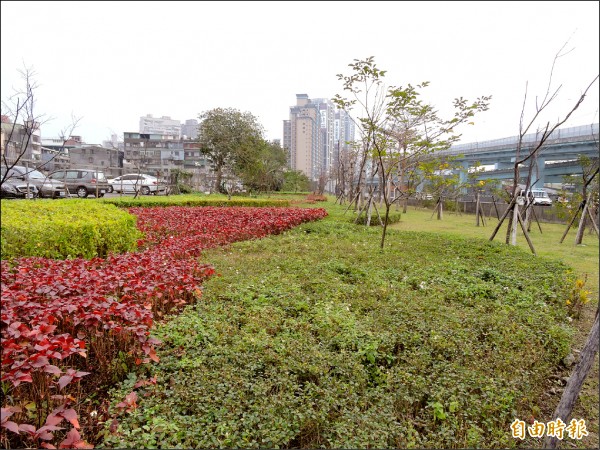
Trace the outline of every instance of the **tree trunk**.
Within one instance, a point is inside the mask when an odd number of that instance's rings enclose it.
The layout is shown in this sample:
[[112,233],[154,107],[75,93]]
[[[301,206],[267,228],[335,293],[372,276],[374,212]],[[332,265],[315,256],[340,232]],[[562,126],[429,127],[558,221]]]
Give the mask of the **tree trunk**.
[[476,226],[479,227],[480,225],[480,194],[481,193],[477,192],[476,199]]
[[587,214],[589,202],[590,198],[588,197],[586,200],[582,210],[580,221],[578,229],[576,236],[575,244],[579,246],[582,242],[584,232],[587,220]]
[[525,214],[524,223],[527,230],[529,233],[531,230],[531,217],[533,206],[534,205],[528,205],[530,206],[526,207]]
[[517,228],[518,222],[519,206],[516,202],[513,208],[513,215],[510,232],[510,240],[511,245],[516,246],[517,244]]
[[215,191],[219,193],[222,193],[221,185],[222,179],[222,167],[217,165],[216,170],[215,187]]
[[386,235],[387,227],[388,223],[389,213],[390,206],[386,203],[386,209],[384,221],[381,242],[380,247],[383,251]]

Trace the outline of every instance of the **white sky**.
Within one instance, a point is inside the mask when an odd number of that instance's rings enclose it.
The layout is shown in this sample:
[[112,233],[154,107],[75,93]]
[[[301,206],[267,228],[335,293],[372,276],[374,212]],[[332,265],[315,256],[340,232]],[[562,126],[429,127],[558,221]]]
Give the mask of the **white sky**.
[[[373,56],[378,67],[387,71],[386,82],[396,86],[431,81],[421,97],[446,113],[453,99],[460,96],[472,100],[482,95],[493,95],[490,110],[475,118],[475,125],[463,129],[462,144],[517,135],[526,82],[530,83],[526,119],[531,117],[535,96],[544,96],[553,59],[565,42],[572,51],[558,60],[553,79],[553,87],[563,86],[546,120],[554,121],[565,114],[599,71],[599,1],[508,2],[375,2],[286,2],[51,2],[1,1],[1,100],[5,101],[15,88],[24,86],[17,70],[27,67],[34,69],[38,83],[36,112],[51,120],[42,127],[42,137],[56,137],[74,116],[82,118],[74,133],[89,143],[100,143],[112,134],[138,130],[140,115],[169,116],[182,122],[215,107],[230,107],[253,113],[265,129],[267,139],[282,138],[282,123],[300,92],[318,98],[344,94],[337,73],[350,74],[349,62]],[[598,122],[599,89],[597,81],[585,102],[564,126],[587,125]]]

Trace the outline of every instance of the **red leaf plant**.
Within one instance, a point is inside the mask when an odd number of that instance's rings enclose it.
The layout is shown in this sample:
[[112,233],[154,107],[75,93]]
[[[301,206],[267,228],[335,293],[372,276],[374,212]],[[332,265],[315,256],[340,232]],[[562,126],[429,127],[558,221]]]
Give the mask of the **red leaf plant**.
[[[106,258],[55,260],[32,257],[1,261],[1,302],[0,317],[2,360],[2,381],[12,384],[10,395],[3,396],[1,432],[7,431],[34,441],[50,441],[62,420],[68,421],[73,427],[59,444],[59,448],[90,448],[77,431],[79,423],[76,411],[66,406],[76,389],[72,386],[88,375],[113,380],[114,359],[123,354],[131,363],[160,361],[155,351],[160,342],[149,335],[156,316],[160,317],[200,298],[202,282],[214,274],[214,268],[198,260],[203,249],[279,233],[305,222],[319,219],[328,215],[324,209],[285,208],[157,207],[128,209],[137,217],[138,228],[145,233],[138,252],[110,255]],[[23,405],[34,401],[37,411],[43,411],[44,398],[63,399],[64,403],[47,414],[45,423],[39,428],[9,420],[12,415],[27,418],[21,409],[8,403],[10,398]],[[124,402],[128,410],[136,406],[137,394]],[[43,442],[42,447],[54,448],[49,442]],[[62,395],[56,395],[57,391],[69,391]],[[9,441],[18,445],[23,441]]]

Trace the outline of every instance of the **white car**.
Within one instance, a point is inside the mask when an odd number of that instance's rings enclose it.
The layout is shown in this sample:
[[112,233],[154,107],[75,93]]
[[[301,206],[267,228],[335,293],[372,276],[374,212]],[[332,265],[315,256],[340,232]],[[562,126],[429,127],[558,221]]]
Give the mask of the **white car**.
[[529,191],[528,191],[526,196],[532,201],[533,205],[550,206],[553,204],[552,200],[544,189],[540,188],[533,188]]
[[156,177],[145,174],[127,174],[108,180],[110,185],[109,192],[124,193],[134,193],[138,191],[143,195],[156,194],[159,192],[163,192],[166,190],[166,186],[160,183]]

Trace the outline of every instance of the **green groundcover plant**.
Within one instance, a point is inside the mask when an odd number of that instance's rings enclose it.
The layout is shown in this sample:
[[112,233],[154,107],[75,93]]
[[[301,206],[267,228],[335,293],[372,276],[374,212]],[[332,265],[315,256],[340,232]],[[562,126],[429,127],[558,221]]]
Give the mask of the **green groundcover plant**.
[[211,250],[202,256],[220,275],[205,282],[202,301],[160,325],[153,334],[164,343],[159,350],[160,362],[132,374],[112,392],[111,411],[114,417],[101,432],[101,446],[147,448],[233,447],[238,448],[389,448],[513,447],[519,444],[510,434],[510,422],[536,414],[544,380],[568,353],[572,333],[564,303],[574,281],[566,265],[534,256],[520,249],[488,241],[391,230],[384,250],[379,249],[380,230],[338,221],[332,216],[320,222],[305,224],[283,234]]

